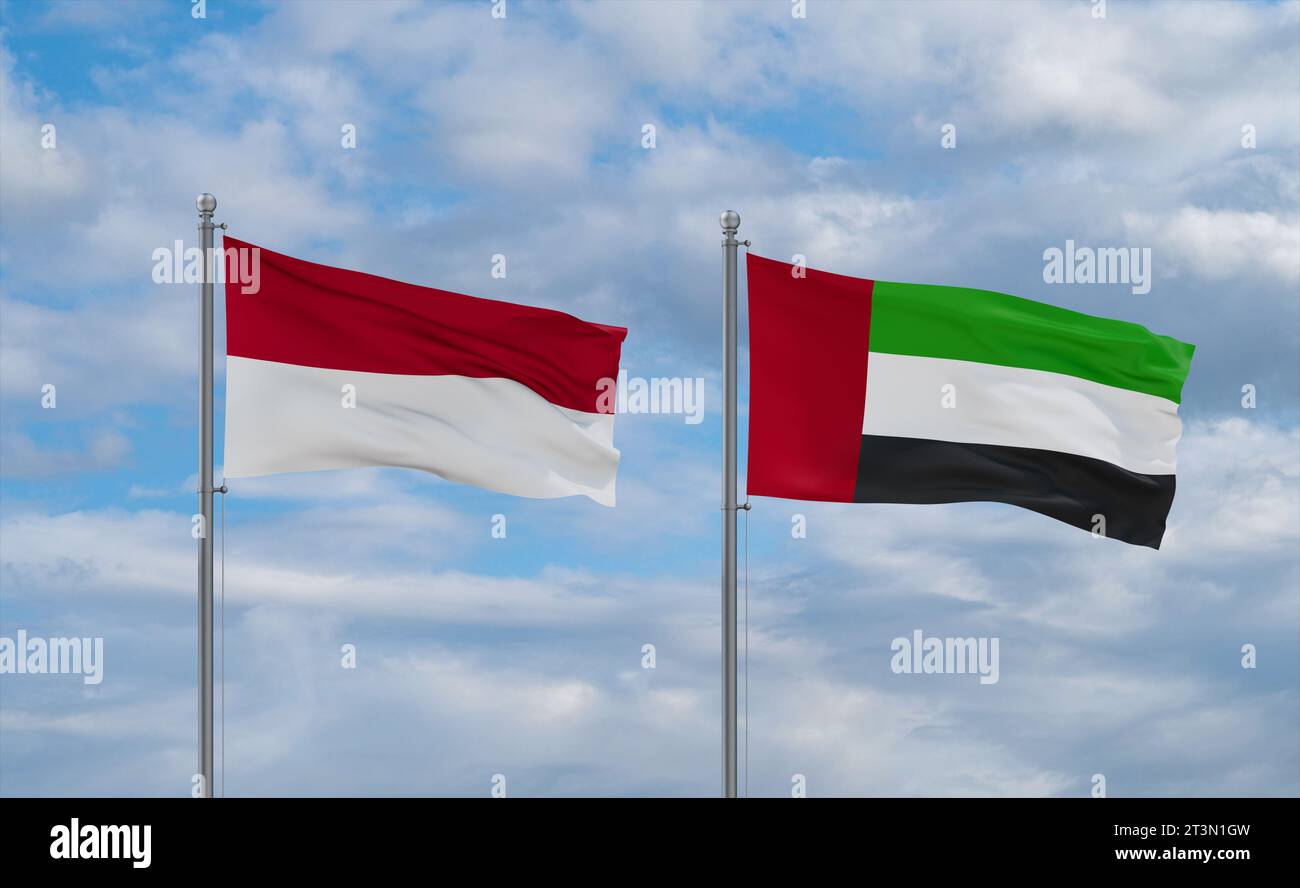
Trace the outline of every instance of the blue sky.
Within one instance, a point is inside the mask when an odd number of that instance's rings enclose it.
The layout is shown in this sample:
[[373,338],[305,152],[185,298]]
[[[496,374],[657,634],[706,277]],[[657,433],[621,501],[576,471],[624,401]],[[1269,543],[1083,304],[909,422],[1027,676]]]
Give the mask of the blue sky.
[[[749,517],[749,791],[786,796],[797,773],[815,795],[1087,795],[1100,772],[1111,795],[1300,794],[1300,313],[1300,6],[1294,3],[1110,3],[1099,20],[1091,3],[809,2],[803,19],[787,3],[509,3],[503,20],[486,3],[209,2],[200,21],[185,2],[0,2],[0,634],[103,636],[105,681],[89,687],[73,676],[0,676],[0,793],[187,795],[195,764],[193,495],[196,449],[196,287],[152,283],[153,249],[195,236],[194,194],[211,190],[233,235],[298,257],[462,292],[552,307],[630,328],[622,365],[633,375],[705,378],[707,417],[619,416],[619,505],[514,499],[402,470],[359,470],[231,482],[226,543],[225,789],[231,794],[486,794],[499,772],[513,795],[712,795],[719,787],[719,210],[736,208],[757,253],[852,275],[995,289],[1143,325],[1198,345],[1183,401],[1177,496],[1161,552],[1124,546],[1004,505],[848,506],[756,499]],[[1001,680],[893,674],[890,641],[919,627],[928,635],[999,637]],[[1155,283],[1144,296],[1126,286],[1044,285],[1042,252],[1065,244],[1151,248]],[[494,253],[509,257],[506,280],[489,276]],[[357,645],[358,669],[339,668],[345,643]],[[57,409],[40,408],[43,384],[57,385]],[[1241,668],[1241,645],[1257,646],[1258,668]],[[495,513],[508,516],[507,539],[490,538]],[[357,149],[341,148],[340,127],[357,126]],[[808,538],[791,538],[792,515],[807,516]],[[657,669],[641,669],[643,644],[656,645]],[[655,149],[640,147],[645,123],[657,127]],[[56,125],[57,147],[40,146],[45,123]],[[956,148],[940,146],[946,123],[957,127]]]

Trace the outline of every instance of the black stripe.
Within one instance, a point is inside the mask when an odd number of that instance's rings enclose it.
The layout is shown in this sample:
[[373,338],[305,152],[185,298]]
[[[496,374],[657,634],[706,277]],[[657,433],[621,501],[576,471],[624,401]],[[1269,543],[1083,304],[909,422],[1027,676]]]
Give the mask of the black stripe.
[[928,504],[979,501],[1007,503],[1029,509],[1091,532],[1096,514],[1105,515],[1105,535],[1134,544],[1159,549],[1175,490],[1175,475],[1147,475],[1128,471],[1106,461],[1048,450],[898,437],[869,435],[862,438],[854,500],[860,502]]

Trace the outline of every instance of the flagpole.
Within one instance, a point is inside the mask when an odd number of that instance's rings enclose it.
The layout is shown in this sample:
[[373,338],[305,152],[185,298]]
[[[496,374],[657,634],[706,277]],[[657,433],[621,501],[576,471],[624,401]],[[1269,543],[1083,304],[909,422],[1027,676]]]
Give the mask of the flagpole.
[[202,193],[196,200],[199,217],[200,244],[202,252],[201,308],[199,500],[203,532],[199,540],[198,571],[198,699],[199,767],[202,778],[202,797],[211,798],[213,794],[213,495],[213,298],[214,281],[213,254],[214,231],[213,214],[218,203],[211,193]]
[[724,797],[737,798],[737,558],[736,535],[737,511],[737,350],[738,346],[737,265],[737,232],[741,221],[738,212],[727,210],[720,215],[720,223],[724,233],[723,304],[724,359],[723,370],[724,423],[722,508],[723,520],[722,619],[723,649],[723,719]]

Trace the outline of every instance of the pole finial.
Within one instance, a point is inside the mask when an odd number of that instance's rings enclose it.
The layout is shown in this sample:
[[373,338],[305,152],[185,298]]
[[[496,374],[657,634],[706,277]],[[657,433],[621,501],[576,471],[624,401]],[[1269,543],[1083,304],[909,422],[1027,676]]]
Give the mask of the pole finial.
[[728,210],[721,213],[719,221],[722,228],[726,231],[736,231],[739,227],[741,220],[739,213],[733,210]]
[[204,192],[199,195],[196,199],[196,204],[198,211],[202,214],[210,214],[216,210],[217,202],[215,196],[210,193]]

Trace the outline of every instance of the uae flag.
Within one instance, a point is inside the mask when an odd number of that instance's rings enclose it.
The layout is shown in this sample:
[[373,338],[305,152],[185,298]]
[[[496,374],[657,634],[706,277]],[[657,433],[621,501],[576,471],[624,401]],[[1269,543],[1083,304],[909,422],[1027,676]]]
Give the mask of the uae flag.
[[447,479],[515,495],[544,498],[581,495],[613,507],[619,452],[613,445],[613,414],[598,408],[598,396],[612,391],[626,329],[587,322],[562,312],[472,297],[304,261],[226,237],[225,250],[258,250],[260,278],[255,293],[228,273],[226,289],[227,358],[224,471],[227,478],[376,465],[424,469]]
[[1175,489],[1176,445],[1182,433],[1177,406],[1195,347],[1130,323],[1100,318],[996,292],[859,279],[798,267],[750,254],[747,263],[750,322],[749,494],[809,500],[916,504],[987,501],[1012,504],[1134,544],[1159,548]]

